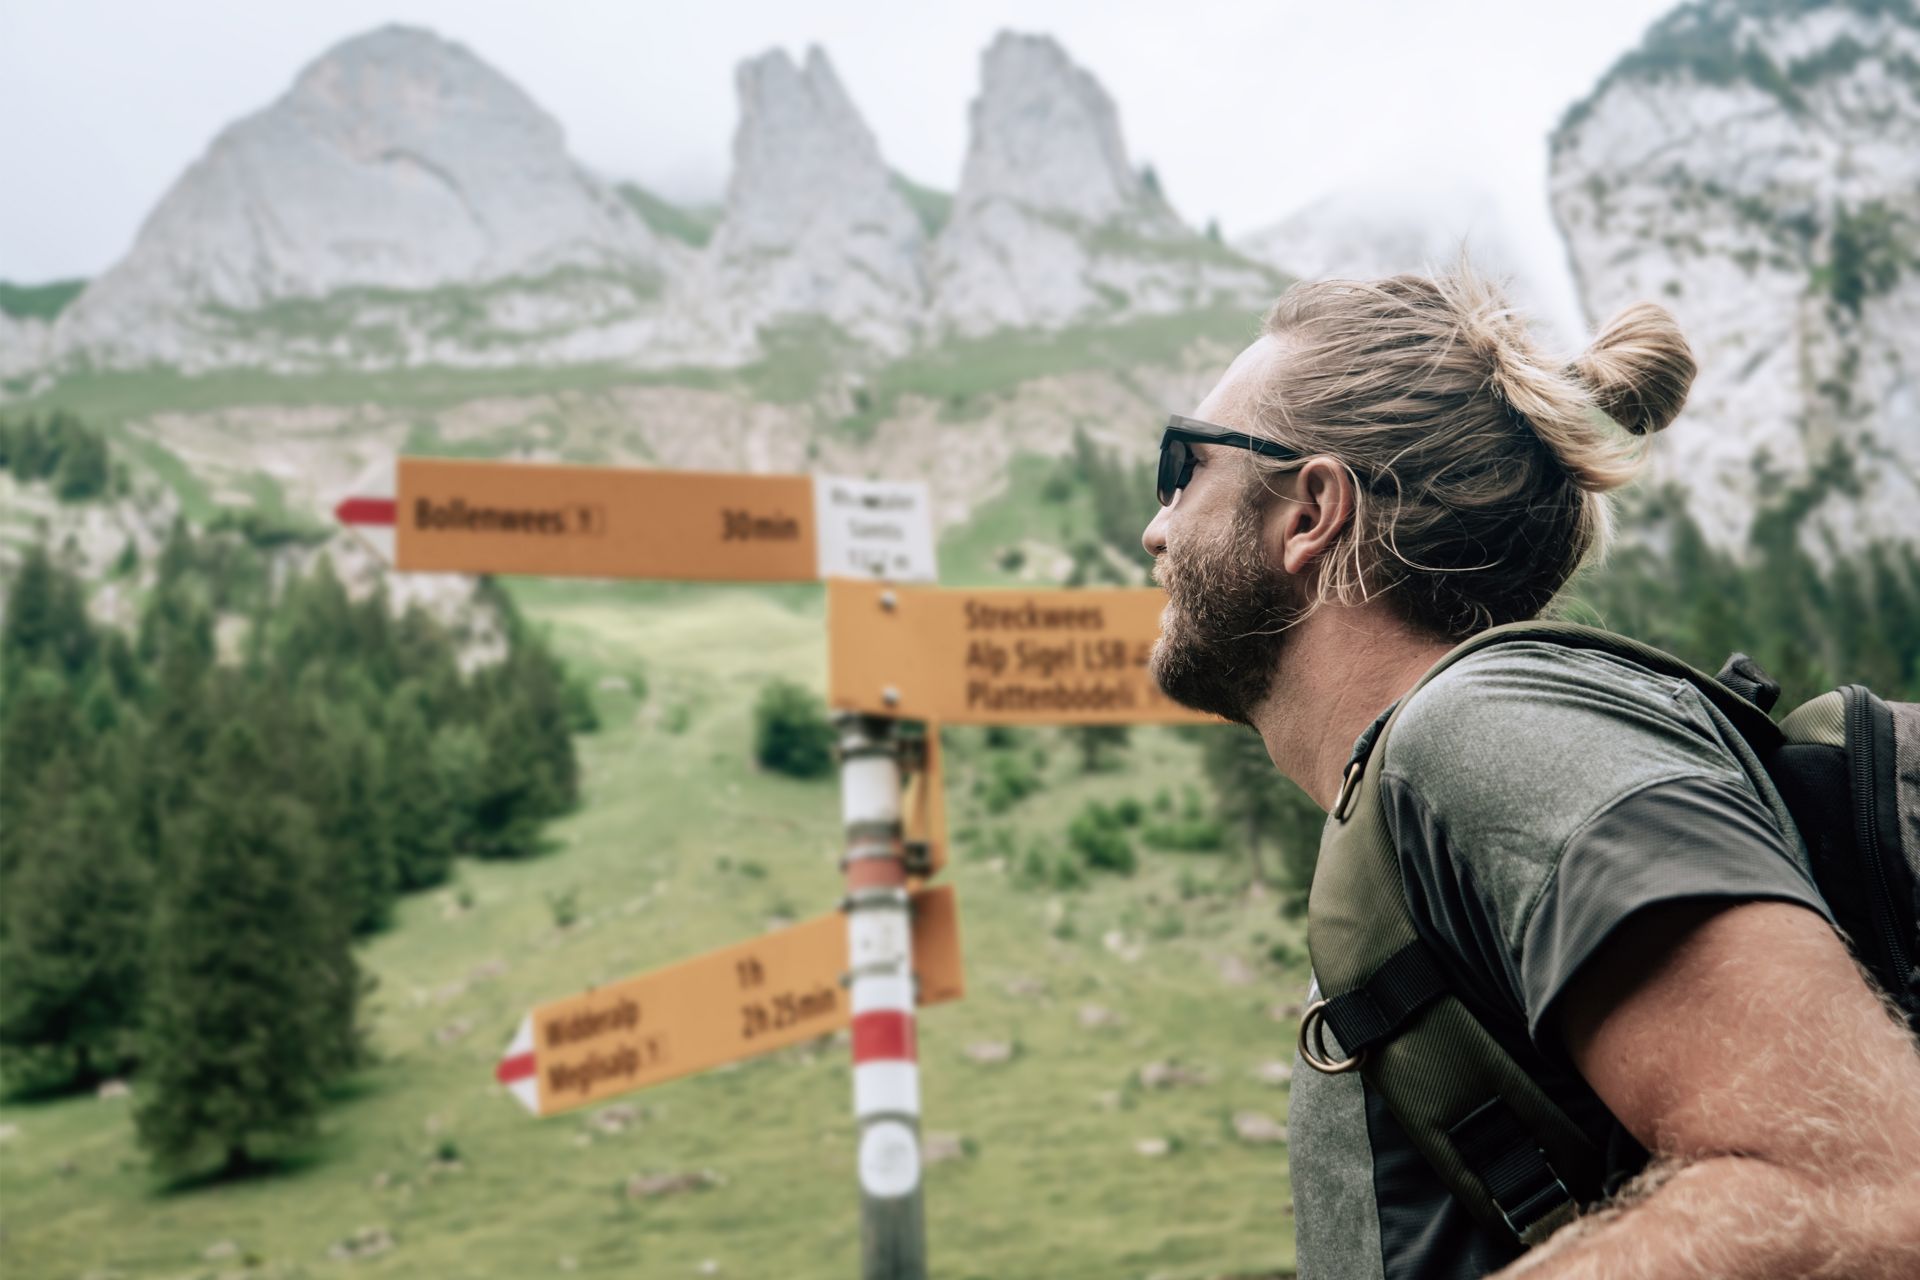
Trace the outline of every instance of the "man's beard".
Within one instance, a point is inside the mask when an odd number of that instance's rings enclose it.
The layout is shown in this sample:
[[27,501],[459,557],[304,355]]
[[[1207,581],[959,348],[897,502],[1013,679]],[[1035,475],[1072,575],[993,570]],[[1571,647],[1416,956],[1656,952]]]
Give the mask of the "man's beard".
[[1196,545],[1169,546],[1156,562],[1154,576],[1166,590],[1170,601],[1163,614],[1161,634],[1150,658],[1150,673],[1167,696],[1191,708],[1245,724],[1269,692],[1287,642],[1288,628],[1305,614],[1304,592],[1293,578],[1268,564],[1260,544],[1264,521],[1258,486],[1244,497],[1223,537]]

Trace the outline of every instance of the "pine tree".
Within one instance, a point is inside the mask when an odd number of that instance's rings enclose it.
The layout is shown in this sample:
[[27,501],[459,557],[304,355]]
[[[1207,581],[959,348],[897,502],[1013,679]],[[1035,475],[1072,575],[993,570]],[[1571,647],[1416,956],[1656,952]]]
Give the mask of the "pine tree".
[[56,495],[62,502],[75,502],[105,494],[113,477],[106,443],[98,433],[74,421],[64,434],[59,463],[52,477]]
[[152,933],[137,1122],[139,1140],[161,1166],[180,1171],[217,1158],[227,1174],[243,1172],[261,1157],[262,1147],[310,1132],[326,1084],[346,1066],[359,985],[348,937],[336,911],[328,909],[319,842],[304,806],[277,792],[257,734],[242,716],[221,728],[189,809],[168,825],[167,874],[161,882]]
[[382,812],[386,815],[400,889],[411,890],[437,885],[447,878],[455,850],[454,840],[460,827],[452,810],[454,796],[435,760],[432,737],[415,688],[408,684],[396,693],[385,728],[385,768],[382,774]]
[[1277,846],[1281,862],[1281,883],[1301,893],[1310,885],[1317,856],[1321,811],[1298,787],[1277,772],[1259,735],[1238,726],[1207,729],[1203,747],[1203,767],[1223,816],[1238,828],[1255,882],[1269,882],[1260,851],[1269,841]]
[[8,593],[4,631],[0,633],[0,677],[9,679],[25,665],[47,665],[70,677],[77,675],[92,661],[98,646],[98,636],[86,613],[84,592],[76,576],[55,566],[43,545],[37,544],[29,550]]
[[1070,727],[1067,734],[1080,750],[1082,772],[1095,773],[1107,767],[1114,754],[1127,748],[1130,741],[1130,728],[1126,725],[1091,724]]
[[67,1080],[86,1085],[124,1068],[130,1059],[139,999],[147,925],[148,868],[135,853],[125,821],[111,797],[100,786],[80,787],[76,767],[63,759],[45,771],[30,803],[10,816],[22,845],[3,901],[5,927],[0,939],[0,1045],[55,1054],[68,1063]]
[[535,782],[529,812],[531,817],[542,819],[568,812],[579,802],[579,772],[564,674],[556,658],[537,640],[524,636],[517,639],[506,663],[499,669],[503,679],[497,689],[511,711],[522,746],[528,756]]
[[[8,850],[21,832],[17,815],[24,813],[43,773],[52,762],[63,759],[77,766],[87,760],[93,749],[80,716],[76,691],[56,670],[34,665],[10,677],[0,709],[0,850]],[[0,853],[0,873],[12,865],[12,853]]]

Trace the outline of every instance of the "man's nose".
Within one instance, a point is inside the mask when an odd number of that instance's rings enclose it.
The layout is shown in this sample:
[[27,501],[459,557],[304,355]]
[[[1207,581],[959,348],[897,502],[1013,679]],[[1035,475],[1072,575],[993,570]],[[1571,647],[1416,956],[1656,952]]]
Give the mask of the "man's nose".
[[[1165,552],[1167,546],[1166,527],[1173,505],[1168,505],[1160,508],[1144,530],[1141,541],[1146,552],[1156,558]],[[1176,493],[1175,501],[1176,505],[1179,497]]]

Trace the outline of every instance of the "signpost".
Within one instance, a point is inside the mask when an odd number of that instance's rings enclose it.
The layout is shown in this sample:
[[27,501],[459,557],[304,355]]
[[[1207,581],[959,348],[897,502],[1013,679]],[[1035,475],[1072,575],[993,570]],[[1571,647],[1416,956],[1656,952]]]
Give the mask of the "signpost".
[[1172,702],[1156,686],[1147,669],[1166,596],[1156,588],[1039,590],[906,587],[838,580],[828,583],[829,703],[838,708],[947,723],[1068,724],[1203,723],[1212,719]]
[[[549,1116],[854,1026],[859,1040],[858,1003],[842,985],[851,969],[847,918],[834,912],[629,979],[538,1006],[528,1014],[496,1068],[496,1077],[534,1115]],[[959,999],[964,992],[956,899],[951,886],[920,891],[912,900],[912,965],[923,1005]]]
[[[379,476],[336,512],[402,571],[747,581],[828,580],[829,702],[836,710],[846,848],[842,910],[617,983],[538,1006],[522,1021],[495,1075],[530,1112],[544,1117],[850,1027],[862,1210],[862,1271],[867,1280],[925,1280],[916,1009],[964,994],[954,890],[922,887],[945,866],[946,818],[940,768],[940,723],[1133,724],[1207,721],[1163,696],[1146,670],[1166,598],[1157,589],[979,590],[896,585],[936,578],[929,498],[925,486],[822,477],[711,473],[402,458],[391,490]],[[921,739],[900,734],[901,718],[926,722]]]
[[396,569],[407,571],[723,581],[810,581],[835,576],[931,581],[936,575],[929,499],[925,485],[818,476],[677,471],[401,457],[392,498],[358,494],[335,508],[341,522],[364,529],[392,527]]

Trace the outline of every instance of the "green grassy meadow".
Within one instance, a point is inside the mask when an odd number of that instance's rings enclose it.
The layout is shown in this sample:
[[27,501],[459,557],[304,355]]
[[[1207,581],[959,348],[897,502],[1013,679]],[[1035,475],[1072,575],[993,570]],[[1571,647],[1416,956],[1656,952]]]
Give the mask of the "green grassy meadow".
[[[492,1065],[529,1005],[654,967],[832,907],[837,898],[838,789],[761,773],[750,764],[750,707],[763,682],[777,675],[822,687],[826,644],[821,590],[525,581],[513,585],[523,607],[596,687],[604,729],[581,742],[586,802],[551,829],[552,850],[526,863],[462,863],[451,886],[403,901],[396,925],[362,950],[377,987],[365,1006],[377,1058],[326,1110],[321,1132],[268,1177],[185,1189],[161,1183],[135,1147],[127,1099],[84,1097],[0,1104],[0,1272],[12,1280],[46,1277],[331,1276],[519,1277],[549,1275],[849,1277],[857,1272],[858,1221],[847,1048],[829,1040],[629,1096],[640,1118],[621,1132],[594,1124],[595,1110],[532,1120],[491,1080]],[[1284,1121],[1286,1092],[1255,1077],[1260,1063],[1290,1058],[1293,1027],[1269,1011],[1299,998],[1306,981],[1299,925],[1280,918],[1274,897],[1249,897],[1234,856],[1143,852],[1141,870],[1064,893],[1024,885],[1007,850],[1062,849],[1068,819],[1088,798],[1152,797],[1199,784],[1197,747],[1167,731],[1137,730],[1119,768],[1088,776],[1061,735],[1038,732],[1020,749],[1045,754],[1045,788],[996,818],[971,797],[980,731],[949,731],[949,794],[956,846],[945,876],[960,892],[969,996],[927,1012],[920,1024],[926,1130],[961,1135],[966,1155],[928,1169],[926,1200],[933,1273],[942,1277],[1210,1277],[1291,1274],[1293,1249],[1284,1145],[1248,1146],[1233,1135],[1232,1113],[1251,1109]],[[624,1194],[633,1174],[702,1171],[718,1174],[717,1186],[653,1200]],[[1141,1065],[1166,1059],[1203,1071],[1206,1083],[1148,1091],[1135,1079]],[[366,1227],[391,1232],[392,1250],[353,1262],[329,1258],[329,1247]],[[965,1050],[983,1040],[1012,1044],[1009,1062],[979,1064]],[[551,899],[572,892],[581,918],[557,928]],[[1112,1010],[1113,1025],[1082,1026],[1087,1004]],[[601,678],[644,675],[645,699]],[[1136,1144],[1158,1139],[1167,1154],[1141,1155]]]

